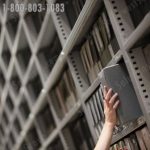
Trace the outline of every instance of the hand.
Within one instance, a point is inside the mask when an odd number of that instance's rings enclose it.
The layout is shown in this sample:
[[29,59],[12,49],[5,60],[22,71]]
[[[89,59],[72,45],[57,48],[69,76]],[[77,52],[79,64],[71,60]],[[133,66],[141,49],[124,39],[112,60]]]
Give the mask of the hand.
[[117,117],[116,110],[119,104],[119,100],[117,100],[118,95],[117,93],[113,94],[112,92],[113,92],[111,88],[109,90],[105,85],[104,87],[104,108],[105,120],[105,124],[107,124],[113,127],[117,124]]

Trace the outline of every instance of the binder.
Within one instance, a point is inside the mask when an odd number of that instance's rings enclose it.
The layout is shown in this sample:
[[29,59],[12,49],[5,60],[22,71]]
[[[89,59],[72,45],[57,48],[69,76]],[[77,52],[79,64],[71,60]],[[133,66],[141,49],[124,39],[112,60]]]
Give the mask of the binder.
[[100,73],[100,78],[102,85],[105,85],[113,89],[113,92],[117,92],[119,96],[118,97],[120,101],[120,104],[118,110],[118,115],[120,123],[121,124],[123,124],[133,120],[136,119],[142,115],[142,114],[137,98],[134,90],[132,85],[128,74],[126,70],[121,65],[117,64],[117,65],[110,66],[103,69],[101,75]]

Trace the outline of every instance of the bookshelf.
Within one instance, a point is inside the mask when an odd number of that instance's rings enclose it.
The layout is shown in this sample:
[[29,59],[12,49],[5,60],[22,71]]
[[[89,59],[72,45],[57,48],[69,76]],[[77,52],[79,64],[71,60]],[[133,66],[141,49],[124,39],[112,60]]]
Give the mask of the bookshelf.
[[[9,150],[39,149],[42,150],[60,149],[64,150],[71,149],[80,149],[91,150],[97,141],[103,124],[103,117],[97,113],[102,109],[98,96],[100,97],[100,93],[96,92],[101,83],[100,76],[102,68],[120,63],[123,59],[130,79],[137,97],[137,102],[142,110],[142,115],[125,125],[125,129],[118,132],[113,136],[112,143],[112,147],[135,141],[140,141],[143,135],[150,136],[144,132],[150,130],[150,102],[149,98],[150,94],[149,63],[148,57],[150,54],[148,51],[149,47],[149,39],[150,15],[148,1],[141,1],[142,4],[134,3],[127,0],[107,0],[103,1],[95,0],[75,0],[71,1],[67,0],[63,1],[59,0],[52,0],[48,1],[33,1],[33,3],[41,3],[44,8],[46,4],[64,3],[66,10],[65,12],[50,12],[45,10],[40,13],[27,12],[13,13],[14,19],[9,11],[4,12],[0,6],[0,87],[1,99],[0,112],[0,149]],[[18,4],[18,0],[11,2],[7,0],[0,3],[8,5],[12,4]],[[141,9],[142,15],[136,21],[136,9]],[[71,136],[76,133],[81,140]],[[146,148],[150,148],[148,143],[145,137]],[[21,2],[26,6],[28,5],[27,1]],[[85,136],[81,131],[84,127]],[[74,14],[74,19],[68,14]],[[146,10],[142,10],[142,5]],[[89,110],[91,110],[91,114],[89,116]]]

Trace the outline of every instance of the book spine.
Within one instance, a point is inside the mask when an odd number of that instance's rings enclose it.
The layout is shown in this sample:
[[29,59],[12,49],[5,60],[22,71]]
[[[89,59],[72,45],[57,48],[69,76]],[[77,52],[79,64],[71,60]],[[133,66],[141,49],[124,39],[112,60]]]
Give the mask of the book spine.
[[150,132],[149,132],[147,127],[145,127],[141,129],[141,131],[144,143],[145,143],[147,149],[150,149],[150,140],[149,142],[150,138]]

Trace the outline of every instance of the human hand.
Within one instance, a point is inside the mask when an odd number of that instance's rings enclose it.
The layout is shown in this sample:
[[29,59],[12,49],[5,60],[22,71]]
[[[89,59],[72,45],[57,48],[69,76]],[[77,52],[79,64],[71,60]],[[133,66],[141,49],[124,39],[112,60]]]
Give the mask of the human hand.
[[117,124],[117,117],[116,110],[119,104],[119,100],[117,100],[118,95],[117,93],[113,94],[112,92],[113,92],[111,88],[109,90],[105,85],[104,87],[104,108],[105,120],[105,124],[107,124],[113,127]]

